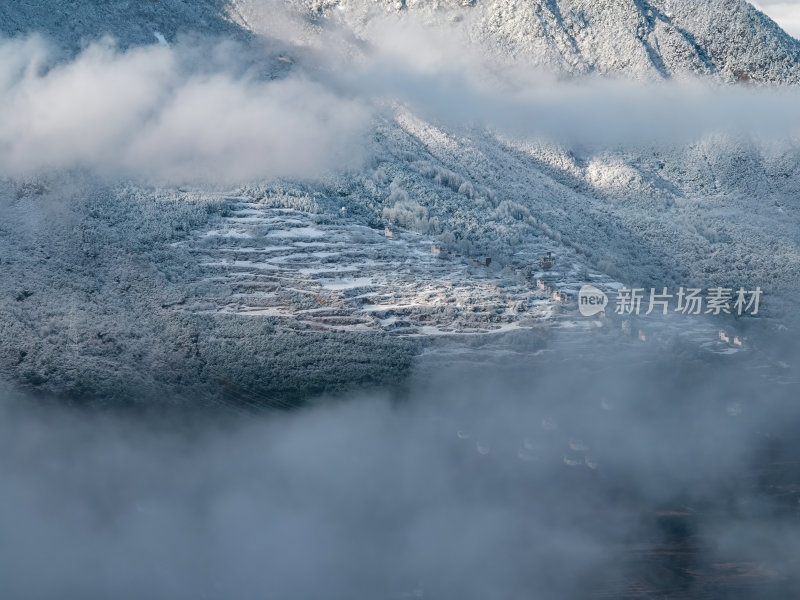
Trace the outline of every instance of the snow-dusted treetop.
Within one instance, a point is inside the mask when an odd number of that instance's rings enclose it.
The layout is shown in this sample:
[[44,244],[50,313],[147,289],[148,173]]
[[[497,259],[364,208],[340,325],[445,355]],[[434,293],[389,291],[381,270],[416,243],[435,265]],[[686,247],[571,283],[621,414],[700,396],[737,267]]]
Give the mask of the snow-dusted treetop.
[[[606,2],[590,0],[442,0],[435,2],[420,0],[384,0],[380,12],[394,14],[416,14],[432,24],[449,23],[465,32],[472,41],[482,44],[498,55],[525,59],[561,73],[578,74],[596,73],[617,74],[646,79],[668,78],[689,75],[711,75],[726,81],[749,80],[763,82],[797,83],[800,79],[800,43],[785,32],[767,16],[743,0],[617,0]],[[358,30],[378,13],[376,3],[363,0],[311,1],[306,8],[328,17],[343,20]],[[241,10],[246,13],[259,4],[258,0],[240,0]]]
[[86,41],[110,34],[124,46],[153,43],[160,35],[167,42],[186,32],[239,37],[252,31],[274,33],[277,22],[292,20],[308,31],[323,29],[326,24],[342,26],[360,35],[377,19],[414,18],[445,29],[447,34],[464,36],[483,51],[532,62],[563,74],[621,74],[639,79],[669,78],[690,75],[710,75],[725,81],[749,80],[759,82],[800,83],[800,43],[745,0],[615,0],[601,3],[594,0],[327,0],[293,0],[287,3],[270,0],[216,0],[141,2],[79,0],[72,2],[57,1],[46,4],[12,2],[0,4],[0,33],[9,36],[39,32],[74,51]]

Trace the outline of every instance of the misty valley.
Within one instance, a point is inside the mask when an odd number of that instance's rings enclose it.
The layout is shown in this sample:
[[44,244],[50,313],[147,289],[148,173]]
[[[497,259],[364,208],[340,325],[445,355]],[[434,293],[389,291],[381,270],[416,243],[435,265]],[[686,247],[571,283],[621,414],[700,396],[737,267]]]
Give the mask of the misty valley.
[[222,599],[780,599],[800,594],[800,405],[800,111],[800,5],[739,0],[591,2],[587,0],[379,0],[162,0],[158,2],[54,0],[0,4],[0,597],[11,600],[185,598]]

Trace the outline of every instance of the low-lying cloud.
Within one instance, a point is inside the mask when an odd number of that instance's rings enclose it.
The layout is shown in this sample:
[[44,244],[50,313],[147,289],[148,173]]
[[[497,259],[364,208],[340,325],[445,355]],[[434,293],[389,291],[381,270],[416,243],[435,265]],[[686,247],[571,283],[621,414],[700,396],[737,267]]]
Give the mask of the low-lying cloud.
[[[764,597],[764,585],[796,580],[797,488],[789,479],[797,412],[790,389],[736,375],[736,365],[709,371],[704,365],[634,348],[610,357],[605,346],[564,338],[546,346],[542,358],[491,347],[460,350],[463,363],[428,370],[410,384],[408,396],[373,394],[295,411],[236,417],[187,411],[140,417],[66,410],[0,397],[0,595],[9,598],[370,598],[561,598],[622,597],[629,585],[676,595],[726,597],[734,587],[741,598]],[[775,540],[753,533],[782,531]],[[772,453],[756,460],[762,447]]]
[[799,90],[718,85],[690,80],[650,83],[588,78],[568,83],[516,60],[501,63],[460,37],[455,29],[424,27],[412,21],[376,21],[366,29],[357,51],[348,33],[323,29],[325,48],[293,49],[289,43],[263,40],[272,47],[258,55],[230,43],[180,42],[173,46],[157,44],[120,51],[109,41],[94,42],[72,61],[59,62],[43,40],[34,38],[0,42],[0,174],[13,177],[47,169],[86,168],[107,175],[177,183],[188,181],[226,184],[270,177],[313,178],[328,171],[359,166],[367,153],[366,136],[373,114],[399,102],[423,118],[450,127],[484,127],[505,135],[592,147],[647,143],[689,143],[708,133],[742,133],[763,139],[800,137]]
[[234,62],[235,51],[227,53],[228,61],[211,61],[215,47],[199,48],[187,42],[186,46],[168,47],[157,44],[121,52],[108,42],[94,43],[71,62],[56,62],[41,39],[6,41],[0,44],[0,163],[4,175],[24,174],[44,169],[90,168],[104,174],[180,182],[186,180],[222,183],[262,177],[312,177],[330,169],[357,165],[361,146],[360,139],[370,113],[360,102],[346,99],[298,74],[271,80],[255,76]]
[[348,85],[362,95],[387,98],[407,104],[416,115],[450,127],[469,126],[486,127],[509,136],[548,138],[558,143],[600,146],[639,144],[687,144],[707,134],[743,134],[762,139],[796,139],[800,134],[800,91],[796,88],[742,84],[733,86],[686,76],[665,81],[636,81],[622,78],[593,76],[566,80],[518,59],[499,58],[460,37],[459,30],[446,26],[423,26],[412,19],[387,21],[378,19],[364,32],[371,45],[360,68],[341,75]]

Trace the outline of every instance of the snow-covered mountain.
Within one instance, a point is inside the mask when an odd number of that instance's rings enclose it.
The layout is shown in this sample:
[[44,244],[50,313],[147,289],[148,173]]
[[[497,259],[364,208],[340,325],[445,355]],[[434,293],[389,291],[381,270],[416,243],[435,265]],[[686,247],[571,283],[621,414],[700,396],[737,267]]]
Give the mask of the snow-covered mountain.
[[[320,18],[343,22],[358,33],[378,16],[411,14],[429,23],[447,24],[490,52],[507,59],[520,58],[562,73],[573,75],[596,73],[623,75],[638,78],[661,78],[708,75],[727,81],[747,79],[763,82],[797,83],[800,79],[800,43],[780,29],[773,21],[744,0],[615,0],[611,2],[596,2],[588,0],[446,0],[435,2],[411,0],[388,0],[378,3],[355,0],[315,1],[304,3],[307,12]],[[265,21],[260,0],[237,0],[234,4],[247,23],[257,25]]]
[[[337,598],[796,598],[800,446],[796,443],[800,314],[800,61],[797,42],[742,0],[588,0],[158,0],[16,0],[0,3],[0,109],[0,597]],[[759,314],[685,314],[674,307],[646,316],[648,294],[685,287],[761,290]],[[626,286],[644,292],[641,314],[617,314],[615,302]],[[594,301],[609,297],[605,313],[582,315],[575,296],[588,283]],[[74,410],[65,399],[116,410]]]
[[[507,110],[465,84],[439,108],[426,111],[427,85],[442,74],[441,66],[464,50],[467,62],[446,73],[446,82],[478,76],[501,64],[497,79],[508,88],[544,71],[594,81],[596,74],[646,81],[697,77],[717,84],[720,98],[735,98],[720,120],[738,120],[738,94],[757,94],[757,86],[728,86],[745,81],[793,86],[800,76],[800,44],[743,0],[648,1],[336,2],[278,4],[248,0],[209,2],[112,3],[6,4],[0,7],[0,27],[6,34],[39,33],[68,49],[65,72],[51,64],[56,81],[87,72],[69,62],[85,42],[111,33],[123,49],[152,44],[182,45],[181,34],[233,38],[248,48],[235,76],[228,73],[230,51],[207,61],[224,65],[183,74],[204,51],[193,41],[185,55],[153,54],[168,66],[156,73],[154,89],[169,80],[162,104],[135,104],[136,120],[126,121],[112,141],[54,169],[34,159],[35,169],[8,173],[1,186],[3,265],[0,337],[4,370],[30,387],[88,397],[117,398],[142,394],[190,394],[193,399],[280,402],[312,393],[401,380],[421,353],[453,338],[472,339],[503,332],[513,345],[527,348],[531,337],[554,327],[621,331],[619,321],[582,321],[560,299],[588,281],[609,291],[621,286],[761,286],[770,298],[762,312],[769,326],[785,326],[800,279],[800,146],[792,135],[777,140],[762,131],[699,130],[674,138],[623,137],[603,143],[572,138],[557,140],[492,124],[491,117]],[[353,164],[317,175],[243,179],[224,189],[201,180],[157,186],[124,170],[123,182],[108,176],[106,157],[158,170],[165,159],[179,171],[194,142],[222,146],[220,161],[233,168],[273,146],[258,146],[259,133],[243,141],[217,133],[191,138],[198,121],[186,121],[207,98],[237,101],[231,113],[251,114],[252,106],[224,86],[253,71],[242,90],[264,90],[261,100],[273,98],[271,85],[311,81],[346,108],[366,87],[361,69],[387,72],[386,97],[377,100],[361,143],[363,152]],[[690,348],[740,352],[719,341],[717,328],[750,325],[700,319],[687,325]],[[157,142],[142,146],[156,158],[114,148],[155,124]],[[323,124],[345,120],[343,115],[323,115],[325,102],[291,95]],[[60,138],[44,139],[55,160],[73,147]],[[197,90],[184,114],[169,103],[187,89]],[[489,112],[488,127],[458,117],[462,103],[468,116]],[[556,268],[543,273],[538,260],[547,251],[557,255]],[[628,324],[625,335],[647,339],[647,325]],[[662,340],[684,339],[671,324],[659,326]],[[416,62],[410,76],[396,65],[404,57]],[[30,97],[17,93],[21,101],[3,105],[10,115]],[[658,117],[630,117],[647,130]],[[318,138],[303,143],[291,156],[305,155]],[[557,120],[558,98],[542,122]],[[272,124],[243,122],[235,132]],[[442,38],[442,55],[429,54]],[[36,77],[30,90],[46,90]],[[232,131],[227,115],[221,130]]]
[[230,20],[229,14],[230,6],[226,0],[196,0],[189,2],[178,0],[161,0],[157,2],[140,2],[125,0],[115,0],[108,2],[89,0],[68,1],[60,0],[45,3],[25,0],[18,2],[5,2],[0,7],[0,33],[9,37],[33,34],[43,35],[69,51],[73,52],[105,35],[112,36],[124,47],[158,42],[157,33],[172,41],[180,33],[195,33],[203,35],[242,36],[242,29]]
[[792,83],[800,82],[800,43],[745,0],[617,0],[597,3],[590,0],[440,0],[433,2],[418,0],[297,0],[287,4],[264,0],[218,0],[141,2],[80,0],[76,2],[16,2],[0,5],[0,32],[8,37],[39,32],[71,51],[108,34],[125,47],[152,43],[160,38],[171,42],[184,33],[245,38],[252,32],[273,32],[279,29],[287,13],[304,23],[309,32],[335,22],[360,35],[374,19],[411,15],[428,23],[448,28],[506,60],[518,57],[566,74],[622,74],[638,78],[678,77],[688,75],[712,75],[728,82],[748,78],[754,81]]

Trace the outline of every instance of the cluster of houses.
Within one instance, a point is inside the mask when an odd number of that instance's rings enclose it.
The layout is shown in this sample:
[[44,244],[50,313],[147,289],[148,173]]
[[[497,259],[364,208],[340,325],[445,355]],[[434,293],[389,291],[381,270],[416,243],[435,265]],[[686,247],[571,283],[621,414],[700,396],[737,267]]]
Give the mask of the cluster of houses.
[[745,338],[741,336],[731,335],[725,330],[719,330],[718,334],[719,340],[724,343],[728,344],[734,347],[742,348],[744,346]]
[[[621,330],[625,335],[629,336],[633,336],[635,330],[637,340],[638,339],[641,342],[647,342],[649,338],[648,333],[644,330],[640,328],[634,329],[634,323],[630,319],[626,319],[621,322]],[[658,334],[654,334],[654,339],[658,338]]]
[[542,278],[536,278],[536,285],[538,289],[543,291],[550,295],[554,301],[562,303],[570,303],[575,301],[576,296],[573,290],[562,290],[556,289],[551,286]]
[[[442,248],[440,244],[432,243],[430,247],[430,251],[432,255],[439,256],[443,258],[448,255],[447,251]],[[384,227],[384,236],[389,239],[394,239],[394,230],[388,225]],[[487,266],[490,264],[491,260],[490,258],[487,258]]]
[[[553,300],[562,303],[569,303],[574,302],[576,298],[576,294],[574,290],[561,290],[555,289],[546,283],[541,277],[536,280],[537,288],[551,295]],[[547,271],[551,270],[555,263],[555,258],[552,253],[548,251],[538,262],[542,270]],[[432,243],[430,247],[430,251],[433,256],[445,257],[449,254],[440,244]],[[480,266],[489,267],[492,265],[492,257],[487,256],[473,259],[476,264]],[[385,238],[394,238],[394,231],[388,224],[384,229]],[[526,269],[526,277],[530,274]],[[523,274],[519,270],[517,274]]]
[[[736,348],[743,348],[747,338],[729,333],[725,330],[718,330],[718,337],[719,341]],[[633,332],[633,328],[630,320],[626,320],[622,322],[622,331],[630,336]],[[642,329],[638,329],[637,334],[638,340],[645,343],[648,339],[648,334]]]

